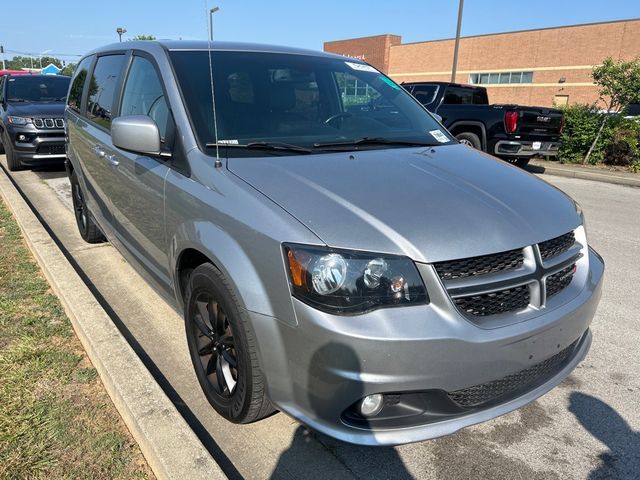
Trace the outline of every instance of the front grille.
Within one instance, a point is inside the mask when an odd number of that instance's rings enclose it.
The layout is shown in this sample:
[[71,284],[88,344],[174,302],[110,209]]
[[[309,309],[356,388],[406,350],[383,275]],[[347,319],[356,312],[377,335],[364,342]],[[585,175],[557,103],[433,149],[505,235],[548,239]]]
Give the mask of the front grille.
[[556,256],[568,250],[575,242],[575,236],[573,231],[572,231],[565,234],[539,244],[540,253],[543,260]]
[[60,118],[34,118],[33,123],[36,128],[64,128],[64,119]]
[[529,288],[525,285],[494,292],[464,297],[454,298],[454,302],[461,311],[469,315],[478,316],[486,316],[524,309],[529,305],[530,297]]
[[43,144],[38,147],[37,152],[39,154],[45,154],[58,155],[65,154],[65,144]]
[[500,253],[457,260],[439,262],[434,264],[437,272],[441,279],[448,280],[487,274],[502,271],[514,269],[522,266],[524,259],[523,253],[521,249],[518,249]]
[[546,294],[548,298],[558,293],[568,286],[571,282],[575,273],[577,265],[573,264],[558,272],[546,278]]
[[458,405],[465,408],[477,407],[509,397],[538,385],[554,375],[564,367],[573,352],[578,340],[577,340],[568,347],[546,360],[533,366],[497,380],[448,393],[449,398]]

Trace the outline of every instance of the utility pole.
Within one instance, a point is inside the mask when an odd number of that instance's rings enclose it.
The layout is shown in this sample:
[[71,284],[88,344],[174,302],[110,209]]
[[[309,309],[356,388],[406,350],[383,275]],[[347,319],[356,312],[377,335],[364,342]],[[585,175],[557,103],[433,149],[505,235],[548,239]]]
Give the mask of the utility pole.
[[456,39],[455,37],[454,52],[452,70],[451,78],[451,82],[455,82],[457,67],[459,44],[461,29],[463,10],[463,6],[464,0],[459,0],[459,6],[457,24]]
[[5,59],[4,52],[4,48],[1,44],[0,46],[0,53],[2,56],[2,69],[5,70],[6,70]]
[[210,41],[213,41],[213,14],[221,9],[217,6],[215,6],[209,10],[209,37]]

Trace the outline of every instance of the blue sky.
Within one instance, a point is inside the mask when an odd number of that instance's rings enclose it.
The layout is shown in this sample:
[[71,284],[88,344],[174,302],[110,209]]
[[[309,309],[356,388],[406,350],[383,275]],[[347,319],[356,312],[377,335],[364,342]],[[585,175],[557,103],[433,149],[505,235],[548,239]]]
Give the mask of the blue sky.
[[[268,1],[246,0],[207,0],[207,6],[219,5],[221,9],[215,16],[215,39],[281,44],[321,50],[324,41],[387,33],[401,34],[404,43],[455,36],[458,0],[399,0],[387,1],[357,0],[276,0]],[[123,26],[128,31],[125,37],[140,34],[152,34],[159,38],[206,39],[205,0],[108,0],[100,3],[87,0],[64,0],[31,2],[39,4],[37,14],[23,2],[4,1],[0,23],[0,43],[9,51],[40,53],[47,50],[71,61],[73,57],[59,54],[81,54],[94,48],[117,40],[116,27]],[[468,35],[640,17],[640,0],[466,0],[462,33]],[[6,53],[9,59],[14,53]]]

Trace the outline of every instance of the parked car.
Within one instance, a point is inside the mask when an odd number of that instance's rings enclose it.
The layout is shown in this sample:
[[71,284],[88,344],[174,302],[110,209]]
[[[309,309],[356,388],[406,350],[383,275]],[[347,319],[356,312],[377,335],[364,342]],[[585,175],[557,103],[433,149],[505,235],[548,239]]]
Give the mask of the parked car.
[[430,111],[439,115],[445,127],[462,143],[523,167],[535,156],[556,157],[561,146],[560,137],[563,126],[563,115],[560,110],[543,107],[536,107],[513,105],[490,105],[485,87],[445,82],[402,83],[402,85],[411,93]]
[[600,295],[604,262],[588,245],[580,207],[564,193],[520,169],[459,144],[413,97],[390,79],[364,62],[331,54],[252,44],[149,41],[117,44],[99,49],[81,59],[71,85],[66,110],[68,166],[78,227],[87,242],[99,242],[103,234],[167,301],[184,315],[188,345],[197,377],[209,402],[224,417],[237,424],[255,421],[279,409],[322,433],[350,442],[370,445],[397,444],[437,437],[517,409],[550,390],[567,376],[586,355],[591,342],[590,326]]
[[5,153],[9,170],[14,171],[22,168],[56,163],[63,164],[65,158],[64,119],[65,100],[70,81],[70,77],[46,75],[9,75],[0,76],[0,153]]

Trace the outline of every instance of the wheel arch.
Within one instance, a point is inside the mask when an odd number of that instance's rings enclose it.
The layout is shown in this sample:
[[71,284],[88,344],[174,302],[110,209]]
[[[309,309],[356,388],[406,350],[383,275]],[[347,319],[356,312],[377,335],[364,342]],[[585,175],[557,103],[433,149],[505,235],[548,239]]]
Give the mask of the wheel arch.
[[[252,261],[239,244],[225,232],[215,225],[207,222],[195,222],[188,226],[184,226],[179,230],[190,233],[188,237],[173,237],[170,255],[170,261],[173,266],[172,271],[175,298],[180,308],[184,310],[184,301],[189,273],[199,265],[209,262],[221,272],[245,309],[266,315],[275,316],[265,287]],[[207,239],[206,244],[192,239]]]

